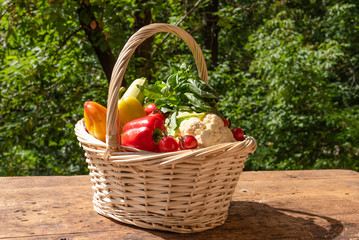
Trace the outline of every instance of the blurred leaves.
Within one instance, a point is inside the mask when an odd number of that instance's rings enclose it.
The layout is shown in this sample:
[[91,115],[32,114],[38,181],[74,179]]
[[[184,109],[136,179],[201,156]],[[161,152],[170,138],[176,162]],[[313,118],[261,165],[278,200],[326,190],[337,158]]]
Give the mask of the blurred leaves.
[[[357,44],[353,39],[359,39],[358,19],[358,7],[354,5],[342,4],[336,4],[332,6],[321,6],[325,12],[320,21],[316,19],[316,27],[310,24],[297,26],[296,19],[306,13],[301,9],[291,9],[289,4],[280,7],[281,11],[271,18],[263,20],[263,24],[259,25],[256,31],[249,35],[245,48],[251,55],[251,61],[247,68],[241,69],[234,75],[229,72],[231,68],[226,61],[216,70],[216,77],[221,76],[219,82],[228,86],[236,84],[239,88],[227,91],[220,108],[231,118],[233,123],[242,127],[252,136],[256,137],[259,142],[258,150],[247,163],[246,169],[264,170],[277,169],[347,168],[359,170],[359,127],[357,123],[359,117],[358,92],[357,73],[358,57]],[[311,42],[313,35],[306,35],[311,29],[305,29],[306,26],[322,33],[321,39],[316,36],[315,42]],[[310,16],[310,11],[305,19],[318,18],[318,16]],[[223,79],[224,74],[229,77]]]
[[[219,11],[215,14],[219,17],[218,56],[219,66],[209,72],[210,84],[220,92],[219,108],[225,116],[230,117],[234,127],[239,126],[259,141],[258,149],[247,161],[246,170],[310,169],[317,168],[347,168],[359,171],[359,51],[359,7],[356,1],[296,1],[219,1]],[[74,124],[83,117],[83,102],[90,100],[106,105],[108,86],[105,75],[91,45],[82,29],[77,11],[79,3],[72,0],[50,1],[22,1],[8,0],[0,4],[0,176],[25,175],[63,175],[87,173],[85,158],[74,134]],[[103,49],[110,48],[116,56],[134,31],[134,15],[140,8],[134,0],[97,1],[90,1],[92,9],[107,38],[107,42],[96,42]],[[173,65],[184,63],[195,66],[193,58],[186,44],[177,37],[169,36],[150,63],[148,72],[152,83],[165,77]],[[146,1],[147,6],[151,8],[153,21],[175,24],[197,1],[168,1],[162,2]],[[201,11],[194,11],[180,26],[190,32],[202,48],[205,39],[201,33],[202,19]],[[147,59],[132,59],[126,71],[125,79],[128,83],[137,78],[134,61],[145,63]],[[153,51],[160,44],[165,34],[157,34],[152,41]],[[206,61],[210,63],[211,52],[203,48]],[[203,9],[211,1],[203,1],[198,9]],[[87,18],[84,13],[79,15],[84,22]]]

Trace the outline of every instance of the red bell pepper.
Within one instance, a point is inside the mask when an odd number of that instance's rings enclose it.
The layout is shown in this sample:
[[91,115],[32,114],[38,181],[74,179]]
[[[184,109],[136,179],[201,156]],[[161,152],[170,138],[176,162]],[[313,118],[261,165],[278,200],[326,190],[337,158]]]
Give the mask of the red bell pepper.
[[154,113],[149,114],[149,116],[154,116],[152,115],[159,117],[160,117],[164,122],[166,118],[162,113],[158,112],[154,112]]
[[154,115],[148,115],[148,116],[136,119],[125,124],[123,128],[123,133],[121,137],[121,141],[123,146],[134,147],[143,150],[152,151],[156,151],[157,144],[165,134],[166,130],[164,121],[161,117]]

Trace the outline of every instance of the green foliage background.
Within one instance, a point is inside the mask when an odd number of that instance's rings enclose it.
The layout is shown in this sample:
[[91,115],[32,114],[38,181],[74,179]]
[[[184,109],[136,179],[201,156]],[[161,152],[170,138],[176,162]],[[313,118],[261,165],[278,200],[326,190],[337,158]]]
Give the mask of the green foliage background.
[[[211,13],[218,18],[218,65],[213,64],[210,50],[203,47],[206,37],[203,33],[203,10],[213,1],[204,1],[179,25],[190,32],[203,49],[209,70],[210,83],[221,93],[220,109],[226,117],[230,117],[234,126],[239,126],[258,140],[258,150],[248,158],[245,170],[265,170],[343,168],[359,171],[359,24],[359,7],[357,1],[345,1],[331,0],[289,1],[219,1],[218,11]],[[73,130],[76,122],[82,118],[84,101],[91,100],[106,106],[108,82],[93,48],[94,44],[102,49],[111,48],[116,57],[127,40],[135,31],[135,14],[150,8],[153,22],[176,24],[197,1],[146,1],[124,0],[109,1],[92,0],[87,2],[102,26],[107,41],[96,41],[91,45],[80,24],[80,20],[88,20],[86,14],[77,14],[81,1],[68,0],[50,1],[28,1],[6,0],[0,4],[0,176],[29,175],[62,175],[85,174],[87,170],[83,150],[79,147]],[[162,45],[146,71],[153,81],[164,76],[172,64],[187,62],[193,65],[193,59],[187,47],[178,38],[171,36]],[[127,83],[143,75],[134,62],[146,64],[147,59],[133,58],[126,72]],[[158,34],[152,41],[152,51],[158,47],[165,34]]]

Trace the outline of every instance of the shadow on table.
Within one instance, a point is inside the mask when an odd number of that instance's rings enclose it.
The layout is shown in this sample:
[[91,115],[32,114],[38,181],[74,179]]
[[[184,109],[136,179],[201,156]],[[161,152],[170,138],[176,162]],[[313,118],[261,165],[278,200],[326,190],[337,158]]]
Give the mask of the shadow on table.
[[280,208],[275,208],[263,203],[240,201],[235,201],[231,203],[228,217],[224,225],[218,227],[213,229],[198,233],[186,234],[180,234],[151,230],[144,230],[160,238],[171,240],[186,239],[223,239],[230,240],[235,239],[248,240],[261,239],[259,240],[268,239],[333,239],[343,231],[343,224],[337,220],[328,217],[316,215],[311,213],[303,212]]

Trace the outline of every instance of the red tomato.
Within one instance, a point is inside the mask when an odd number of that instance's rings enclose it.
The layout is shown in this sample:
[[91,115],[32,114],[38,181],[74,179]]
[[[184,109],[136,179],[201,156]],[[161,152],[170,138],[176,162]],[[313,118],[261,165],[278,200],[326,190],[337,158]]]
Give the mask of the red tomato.
[[184,136],[180,139],[180,143],[179,145],[181,150],[192,149],[194,149],[198,147],[198,142],[196,138],[194,136],[190,135],[186,135]]
[[243,141],[244,139],[244,131],[240,128],[233,128],[232,131],[232,133],[234,137],[237,141]]
[[161,152],[170,152],[177,151],[179,147],[177,141],[172,137],[164,137],[158,144],[158,150]]
[[223,118],[222,119],[222,120],[224,124],[224,126],[229,127],[229,123],[227,119]]
[[155,111],[157,111],[158,113],[159,110],[155,105],[154,103],[151,103],[147,105],[144,109],[147,115],[148,115],[154,112]]

